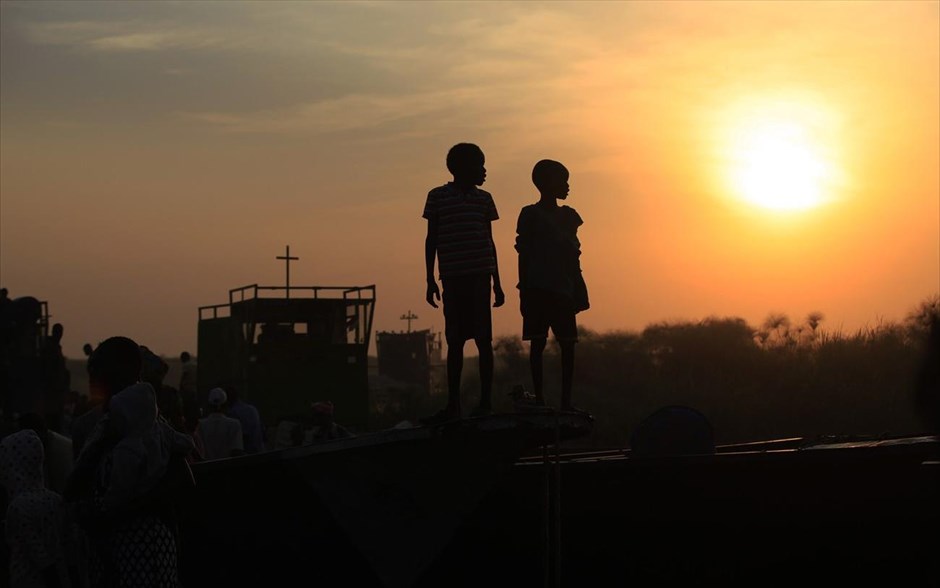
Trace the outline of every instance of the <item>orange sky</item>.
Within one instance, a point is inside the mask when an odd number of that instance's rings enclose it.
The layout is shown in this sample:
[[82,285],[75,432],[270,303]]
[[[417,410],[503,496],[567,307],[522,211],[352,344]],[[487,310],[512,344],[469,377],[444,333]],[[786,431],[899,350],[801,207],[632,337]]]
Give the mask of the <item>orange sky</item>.
[[[410,308],[420,316],[415,326],[443,329],[442,315],[424,304],[422,203],[429,188],[448,181],[443,154],[455,142],[476,141],[487,154],[488,182],[502,217],[493,227],[509,301],[493,314],[496,335],[520,332],[513,238],[518,209],[537,198],[528,179],[533,163],[546,157],[563,161],[571,171],[570,204],[581,213],[582,265],[593,303],[578,321],[594,330],[639,329],[653,321],[735,315],[757,324],[772,310],[798,318],[815,309],[826,314],[825,326],[847,330],[898,318],[940,288],[940,2],[779,3],[735,2],[517,3],[3,3],[0,11],[0,282],[15,296],[32,295],[49,301],[54,320],[66,325],[65,352],[77,357],[81,344],[124,333],[168,356],[196,346],[196,307],[225,301],[228,289],[252,283],[282,284],[284,244],[302,260],[291,268],[293,284],[377,285],[376,330],[403,329],[399,316]],[[805,136],[814,162],[827,166],[821,204],[801,211],[776,211],[749,204],[734,189],[736,159],[749,154],[745,138],[769,124],[789,125]],[[784,164],[768,172],[772,185],[800,174]]]

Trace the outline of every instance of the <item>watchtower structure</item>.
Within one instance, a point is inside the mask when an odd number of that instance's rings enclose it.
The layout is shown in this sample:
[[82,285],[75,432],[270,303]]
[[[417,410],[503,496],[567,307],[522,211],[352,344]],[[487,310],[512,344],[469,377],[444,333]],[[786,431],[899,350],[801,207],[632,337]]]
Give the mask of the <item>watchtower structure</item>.
[[199,307],[197,390],[203,403],[210,388],[230,384],[237,386],[241,395],[257,407],[264,423],[272,425],[283,419],[309,414],[311,401],[328,400],[333,401],[337,422],[355,427],[366,427],[369,418],[368,353],[376,296],[375,286],[292,286],[288,284],[282,287],[251,285],[230,290],[228,303]]
[[442,364],[440,335],[427,329],[405,332],[393,332],[379,331],[376,336],[379,374],[391,377],[400,382],[414,387],[421,395],[426,396],[432,393],[434,381],[433,370],[435,366]]

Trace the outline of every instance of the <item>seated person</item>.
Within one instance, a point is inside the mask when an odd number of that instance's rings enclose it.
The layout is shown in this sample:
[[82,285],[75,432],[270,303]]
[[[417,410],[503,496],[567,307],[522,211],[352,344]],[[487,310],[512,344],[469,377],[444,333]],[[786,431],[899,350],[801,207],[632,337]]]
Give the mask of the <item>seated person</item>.
[[309,423],[304,432],[304,445],[324,441],[346,438],[354,436],[344,427],[334,422],[333,418],[334,414],[334,406],[329,400],[324,402],[316,402],[311,404],[311,415]]
[[324,441],[346,438],[354,436],[349,430],[333,421],[334,407],[331,401],[311,403],[311,413],[307,417],[294,420],[284,420],[279,423],[275,436],[275,449],[279,449],[309,445]]

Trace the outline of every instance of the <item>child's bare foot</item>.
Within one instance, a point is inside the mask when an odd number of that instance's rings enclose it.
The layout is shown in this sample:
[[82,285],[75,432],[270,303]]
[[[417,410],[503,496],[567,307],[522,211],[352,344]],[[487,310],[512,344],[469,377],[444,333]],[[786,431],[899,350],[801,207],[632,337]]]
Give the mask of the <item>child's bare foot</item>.
[[419,422],[424,425],[437,425],[452,420],[459,419],[461,416],[459,408],[446,407],[431,416],[419,418]]

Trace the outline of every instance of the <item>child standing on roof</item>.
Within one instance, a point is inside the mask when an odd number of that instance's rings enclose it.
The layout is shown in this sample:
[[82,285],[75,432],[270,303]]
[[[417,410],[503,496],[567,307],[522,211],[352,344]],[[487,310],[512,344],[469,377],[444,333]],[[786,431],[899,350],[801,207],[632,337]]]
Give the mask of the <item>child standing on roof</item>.
[[579,214],[570,206],[559,206],[557,200],[566,200],[569,192],[569,171],[559,162],[545,159],[538,162],[533,168],[532,179],[541,196],[537,203],[523,207],[518,218],[516,248],[519,254],[519,284],[524,340],[530,340],[530,365],[534,392],[537,404],[544,405],[542,378],[543,355],[550,327],[560,347],[562,363],[562,387],[561,410],[575,410],[571,402],[574,361],[574,346],[578,338],[575,314],[589,307],[587,291],[580,269],[580,243],[577,236],[577,228],[584,223]]
[[[499,277],[496,249],[492,238],[491,223],[499,217],[491,194],[477,187],[485,182],[485,157],[478,145],[461,142],[450,149],[445,160],[454,180],[431,190],[428,194],[423,214],[428,223],[425,250],[427,281],[426,301],[437,309],[436,300],[443,300],[445,323],[445,336],[447,343],[448,405],[432,417],[421,420],[427,425],[461,417],[460,385],[463,361],[463,346],[468,339],[473,339],[478,349],[481,386],[480,404],[473,414],[482,415],[491,414],[491,394],[493,374],[492,324],[491,317],[491,289],[493,296],[493,307],[502,306],[505,300]],[[435,256],[443,288],[443,298],[434,277]]]

